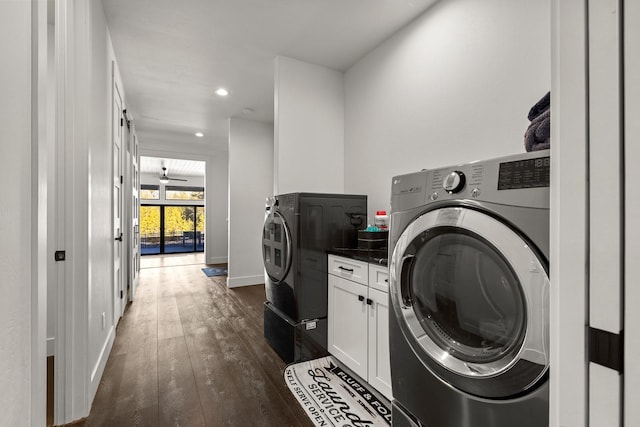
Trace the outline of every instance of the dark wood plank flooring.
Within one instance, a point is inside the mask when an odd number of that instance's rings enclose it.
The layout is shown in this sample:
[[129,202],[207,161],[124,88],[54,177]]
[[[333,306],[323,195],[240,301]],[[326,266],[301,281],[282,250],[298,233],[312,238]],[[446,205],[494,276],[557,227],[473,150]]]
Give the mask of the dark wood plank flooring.
[[265,297],[263,285],[232,289],[226,288],[226,276],[207,278],[201,270],[202,263],[183,266],[160,266],[141,270],[140,283],[135,300],[128,308],[118,327],[116,339],[89,416],[82,424],[90,426],[313,426],[283,381],[284,364],[263,338],[263,304]]

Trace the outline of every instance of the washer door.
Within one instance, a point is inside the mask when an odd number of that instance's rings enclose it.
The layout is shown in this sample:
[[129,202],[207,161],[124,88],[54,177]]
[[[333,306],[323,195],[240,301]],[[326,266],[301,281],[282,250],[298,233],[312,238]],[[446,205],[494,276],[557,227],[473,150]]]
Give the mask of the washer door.
[[267,217],[264,224],[262,242],[264,267],[271,281],[278,283],[284,279],[288,273],[291,266],[292,255],[291,244],[291,236],[284,217],[277,211],[273,211]]
[[490,214],[468,207],[445,207],[425,213],[410,224],[400,237],[393,252],[390,269],[391,297],[394,311],[406,339],[423,363],[444,381],[468,393],[489,398],[505,398],[522,393],[535,386],[549,367],[549,281],[544,262],[531,245],[514,230]]

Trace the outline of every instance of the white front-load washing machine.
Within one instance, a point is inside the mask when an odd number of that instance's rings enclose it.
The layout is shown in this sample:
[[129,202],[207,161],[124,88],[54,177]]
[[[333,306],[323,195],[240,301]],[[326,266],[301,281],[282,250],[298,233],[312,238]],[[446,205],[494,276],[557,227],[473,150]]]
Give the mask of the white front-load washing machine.
[[549,313],[549,204],[550,158],[547,150],[429,170],[394,177],[392,181],[392,209],[390,233],[390,296],[393,309],[390,315],[390,343],[394,426],[459,427],[548,427]]

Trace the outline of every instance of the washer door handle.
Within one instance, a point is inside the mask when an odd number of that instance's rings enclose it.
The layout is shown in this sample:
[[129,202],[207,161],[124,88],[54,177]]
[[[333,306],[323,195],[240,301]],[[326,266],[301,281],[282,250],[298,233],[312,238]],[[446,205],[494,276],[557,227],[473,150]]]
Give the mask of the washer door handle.
[[402,258],[401,264],[400,279],[400,289],[402,301],[405,307],[409,307],[413,305],[409,290],[410,274],[410,266],[413,262],[414,256],[410,255]]

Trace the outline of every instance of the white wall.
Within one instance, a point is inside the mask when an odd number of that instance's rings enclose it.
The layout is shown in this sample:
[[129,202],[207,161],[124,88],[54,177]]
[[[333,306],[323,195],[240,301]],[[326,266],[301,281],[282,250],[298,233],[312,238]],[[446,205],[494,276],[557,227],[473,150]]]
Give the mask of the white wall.
[[209,161],[207,161],[205,173],[206,175],[206,221],[207,235],[205,243],[206,259],[206,263],[210,264],[223,263],[228,262],[228,223],[227,219],[229,198],[229,186],[228,182],[229,176],[228,154],[227,152],[211,156]]
[[261,239],[265,208],[265,198],[272,195],[273,169],[272,161],[273,155],[273,127],[269,124],[233,118],[229,120],[229,247],[228,279],[227,286],[232,287],[264,283],[264,271],[261,247]]
[[[89,147],[88,156],[88,231],[89,303],[88,320],[89,324],[88,363],[90,385],[89,390],[91,403],[96,391],[115,336],[113,313],[113,225],[112,193],[113,189],[112,160],[112,62],[115,58],[103,10],[100,2],[92,1],[89,5],[88,16],[89,20],[87,70],[87,125],[86,136]],[[103,312],[106,318],[106,324],[103,329],[102,320]]]
[[342,193],[344,189],[344,99],[343,76],[340,72],[312,64],[285,57],[278,57],[275,61],[275,115],[274,132],[275,136],[274,153],[274,194],[304,191],[313,192]]
[[0,288],[2,292],[0,304],[0,379],[4,392],[0,394],[0,404],[3,425],[31,425],[31,338],[32,334],[31,315],[31,287],[32,273],[31,262],[32,240],[31,215],[32,211],[31,192],[31,2],[0,2],[0,50],[3,54],[3,65],[0,69],[0,117],[3,117],[0,144],[0,163],[3,173],[8,178],[0,195],[0,233],[2,240],[0,247]]
[[437,3],[417,19],[352,66],[345,74],[345,192],[368,194],[370,216],[378,209],[389,208],[392,176],[429,168],[516,153],[524,152],[523,135],[528,125],[527,114],[531,106],[550,90],[550,6],[548,1],[512,0],[448,0]]

